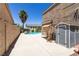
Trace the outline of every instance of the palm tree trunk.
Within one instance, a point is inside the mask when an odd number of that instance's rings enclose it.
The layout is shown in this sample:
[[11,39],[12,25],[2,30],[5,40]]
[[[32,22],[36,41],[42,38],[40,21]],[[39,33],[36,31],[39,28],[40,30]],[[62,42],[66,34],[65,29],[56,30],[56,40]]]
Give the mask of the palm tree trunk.
[[24,32],[24,22],[23,24],[22,28],[23,26],[23,31],[21,32]]

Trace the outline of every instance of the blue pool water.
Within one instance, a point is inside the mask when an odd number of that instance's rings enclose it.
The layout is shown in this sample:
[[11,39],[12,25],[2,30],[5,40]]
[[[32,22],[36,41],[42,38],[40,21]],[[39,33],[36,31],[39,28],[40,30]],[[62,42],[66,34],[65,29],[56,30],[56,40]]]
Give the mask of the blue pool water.
[[30,34],[39,34],[41,32],[30,32],[32,33],[27,33]]
[[38,34],[42,32],[31,32],[29,33],[24,33],[27,34]]

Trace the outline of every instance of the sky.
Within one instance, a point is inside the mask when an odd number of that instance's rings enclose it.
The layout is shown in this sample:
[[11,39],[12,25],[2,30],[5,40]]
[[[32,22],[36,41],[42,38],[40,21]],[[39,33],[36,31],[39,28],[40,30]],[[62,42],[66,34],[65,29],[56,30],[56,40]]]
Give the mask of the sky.
[[19,14],[20,10],[25,10],[27,12],[28,16],[27,21],[26,19],[25,25],[28,24],[36,24],[41,25],[42,23],[42,16],[43,12],[49,8],[52,4],[50,3],[10,3],[8,4],[9,8],[9,9],[11,13],[15,24],[21,24],[22,26],[22,23],[19,17]]

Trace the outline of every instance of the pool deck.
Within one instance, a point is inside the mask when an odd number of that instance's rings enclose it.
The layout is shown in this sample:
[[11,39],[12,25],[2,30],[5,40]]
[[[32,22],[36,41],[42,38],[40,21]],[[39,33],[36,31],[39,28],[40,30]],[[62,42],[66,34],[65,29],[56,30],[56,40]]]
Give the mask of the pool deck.
[[65,47],[55,43],[54,40],[52,43],[45,41],[47,40],[41,37],[41,33],[39,34],[33,34],[35,35],[31,34],[26,34],[22,33],[18,39],[11,53],[10,52],[10,56],[68,56],[74,53],[73,49],[75,48],[72,48],[68,49],[70,48],[65,48]]

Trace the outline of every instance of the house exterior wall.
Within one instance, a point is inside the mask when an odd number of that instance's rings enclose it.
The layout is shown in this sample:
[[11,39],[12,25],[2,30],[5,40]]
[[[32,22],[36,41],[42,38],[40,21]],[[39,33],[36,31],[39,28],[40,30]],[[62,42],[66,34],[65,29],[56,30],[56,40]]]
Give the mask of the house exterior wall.
[[[55,7],[52,7],[48,11],[43,14],[43,23],[42,23],[43,25],[42,25],[42,32],[44,31],[43,29],[44,29],[43,26],[47,25],[47,24],[49,25],[52,19],[53,22],[52,24],[54,25],[52,26],[53,27],[53,32],[55,31],[56,28],[55,28],[56,25],[61,22],[63,22],[72,25],[78,26],[79,25],[79,20],[75,21],[74,16],[77,9],[79,9],[79,4],[78,3],[61,3],[55,6]],[[48,24],[49,23],[49,24]],[[48,29],[49,29],[49,28]]]
[[46,37],[47,38],[48,37],[48,33],[50,24],[45,24],[47,25],[42,25],[42,29],[41,32],[42,30],[42,34],[43,36],[41,37]]
[[[78,22],[75,22],[74,19],[74,14],[76,11],[76,9],[79,9],[79,4],[78,3],[74,4],[76,3],[62,3],[58,5],[53,8],[47,12],[43,15],[43,19],[44,23],[43,21],[44,24],[46,20],[47,23],[47,20],[51,20],[49,21],[53,20],[53,25],[55,25],[59,23],[60,22],[65,22],[69,24],[74,25],[79,25],[79,19]],[[74,23],[75,24],[73,24],[73,23]]]
[[12,18],[12,17],[8,8],[8,5],[3,3],[1,4],[0,2],[0,55],[3,55],[5,51],[6,51],[10,48],[9,47],[20,33],[20,29],[16,27],[16,24],[15,26]]

